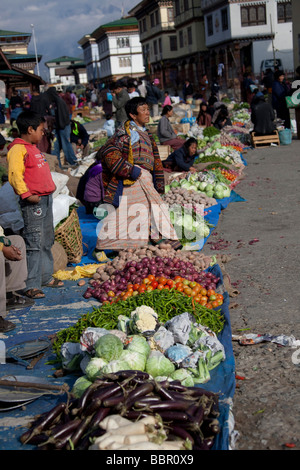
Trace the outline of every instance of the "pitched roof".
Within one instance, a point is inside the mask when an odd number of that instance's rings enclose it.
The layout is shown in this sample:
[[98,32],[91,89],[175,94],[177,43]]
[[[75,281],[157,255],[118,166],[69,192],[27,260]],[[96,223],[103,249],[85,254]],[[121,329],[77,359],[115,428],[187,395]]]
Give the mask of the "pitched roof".
[[49,60],[44,64],[48,65],[46,64],[54,62],[56,63],[73,62],[82,62],[82,58],[78,58],[66,56],[61,56],[61,57],[50,60]]
[[0,30],[0,37],[18,36],[31,36],[31,33],[19,32],[4,30]]

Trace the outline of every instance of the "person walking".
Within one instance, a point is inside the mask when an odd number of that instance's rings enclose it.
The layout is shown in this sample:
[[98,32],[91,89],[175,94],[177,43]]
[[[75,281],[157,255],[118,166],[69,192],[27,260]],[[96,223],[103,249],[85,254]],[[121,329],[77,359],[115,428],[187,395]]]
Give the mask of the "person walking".
[[125,110],[125,106],[127,102],[130,98],[128,93],[123,84],[121,81],[117,81],[113,86],[112,84],[112,103],[116,110],[115,114],[116,122],[115,127],[116,129],[120,127],[121,126],[123,122],[127,120],[127,115]]
[[61,169],[62,167],[60,156],[60,151],[63,150],[67,162],[71,167],[75,167],[77,164],[77,160],[73,149],[70,140],[71,131],[69,110],[67,105],[64,101],[58,94],[54,87],[50,87],[46,92],[48,100],[48,112],[55,117],[54,130],[54,138],[52,154],[56,155]]
[[15,192],[19,197],[19,201],[24,222],[24,227],[22,233],[25,243],[28,274],[24,291],[24,295],[33,299],[45,297],[41,286],[52,287],[62,287],[63,283],[53,278],[53,258],[51,249],[54,243],[54,236],[52,195],[56,187],[51,175],[50,167],[42,153],[37,149],[36,145],[41,139],[44,129],[44,119],[39,115],[31,111],[24,111],[17,119],[17,124],[21,137],[16,139],[9,145],[7,157],[8,163],[8,179]]
[[186,100],[193,97],[193,87],[192,85],[188,79],[186,79],[182,89],[183,97],[183,98],[186,103]]
[[162,97],[162,93],[158,86],[160,82],[158,78],[155,78],[153,82],[154,83],[148,84],[146,86],[147,93],[146,97],[146,101],[149,107],[150,111],[151,117],[158,116],[159,114],[159,102],[161,101]]

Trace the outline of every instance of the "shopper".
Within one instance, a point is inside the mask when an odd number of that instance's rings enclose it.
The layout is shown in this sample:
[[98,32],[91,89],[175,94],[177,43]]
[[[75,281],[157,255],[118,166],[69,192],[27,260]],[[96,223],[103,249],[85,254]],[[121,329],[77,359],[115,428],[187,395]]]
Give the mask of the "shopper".
[[184,140],[178,137],[171,124],[169,120],[173,114],[173,107],[169,105],[165,105],[163,109],[161,115],[162,116],[158,124],[157,133],[159,140],[161,145],[170,145],[174,151],[179,148],[184,144]]
[[286,103],[286,97],[289,96],[289,91],[287,86],[285,82],[285,77],[283,71],[277,70],[274,75],[274,81],[272,87],[272,105],[277,114],[277,118],[281,119],[284,123],[285,128],[291,129],[290,115],[289,110]]
[[182,147],[176,150],[168,156],[168,157],[163,163],[164,167],[173,171],[187,172],[190,171],[194,172],[197,170],[193,166],[195,159],[197,155],[197,140],[192,137],[185,141]]
[[159,103],[162,99],[162,93],[158,86],[160,82],[159,79],[155,78],[153,82],[154,83],[148,84],[146,86],[147,93],[146,97],[146,101],[148,104],[150,111],[151,117],[158,116],[159,114]]
[[44,119],[39,115],[29,110],[20,114],[17,120],[17,124],[21,137],[14,140],[8,148],[8,175],[9,181],[16,193],[20,198],[20,205],[24,223],[22,235],[25,241],[28,273],[24,295],[33,299],[45,297],[41,286],[54,287],[61,287],[63,283],[53,279],[53,258],[51,249],[54,243],[54,236],[52,198],[52,194],[55,190],[55,185],[51,175],[49,166],[43,154],[37,149],[36,145],[42,138],[44,127]]
[[113,84],[111,88],[112,92],[112,102],[114,106],[116,109],[115,115],[116,121],[115,125],[116,129],[120,127],[127,119],[127,115],[125,110],[125,106],[126,104],[129,100],[130,99],[128,93],[126,89],[121,81],[119,81],[114,84]]

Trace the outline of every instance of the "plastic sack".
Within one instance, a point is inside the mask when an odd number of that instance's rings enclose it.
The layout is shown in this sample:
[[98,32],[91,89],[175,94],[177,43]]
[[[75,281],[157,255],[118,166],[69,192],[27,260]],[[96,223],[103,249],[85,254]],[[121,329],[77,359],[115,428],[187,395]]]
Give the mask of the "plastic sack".
[[18,202],[17,197],[12,187],[8,181],[0,188],[0,226],[5,229],[10,229],[16,233],[24,227],[24,223]]
[[174,345],[174,338],[172,332],[167,330],[165,327],[161,326],[159,328],[153,336],[153,338],[154,342],[158,345],[161,350],[164,351]]
[[69,207],[77,201],[76,198],[74,198],[68,195],[59,194],[58,196],[53,199],[53,208],[52,206],[53,214],[53,224],[55,228],[62,220],[67,218],[69,215]]
[[65,342],[61,347],[61,351],[60,351],[62,359],[62,365],[64,369],[72,371],[72,370],[76,370],[80,368],[80,363],[82,359],[82,354],[79,343]]
[[80,350],[92,353],[94,352],[94,346],[97,340],[102,336],[109,333],[109,331],[104,328],[96,328],[90,327],[83,331],[83,332],[80,338]]
[[175,344],[167,349],[165,353],[168,358],[170,360],[178,365],[187,357],[192,353],[192,349],[190,347],[180,344]]
[[176,343],[186,344],[189,338],[189,334],[191,329],[192,322],[190,316],[188,312],[183,313],[174,317],[170,320],[165,323],[165,327],[171,332],[173,333],[174,341]]
[[60,194],[69,194],[69,190],[68,190],[67,186],[66,186],[69,180],[69,176],[65,174],[55,172],[51,172],[51,175],[56,187],[55,191],[52,195],[53,199],[57,197]]

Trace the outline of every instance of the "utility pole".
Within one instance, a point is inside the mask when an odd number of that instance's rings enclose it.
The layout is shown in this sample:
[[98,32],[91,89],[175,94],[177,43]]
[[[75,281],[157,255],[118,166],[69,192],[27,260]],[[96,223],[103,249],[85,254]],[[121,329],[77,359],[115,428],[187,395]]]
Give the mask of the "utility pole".
[[34,28],[34,24],[31,24],[32,31],[33,35],[34,46],[35,52],[36,61],[37,73],[38,77],[40,75],[39,68],[37,52],[36,42]]
[[274,69],[275,71],[276,60],[274,44],[273,31],[272,19],[272,15],[270,13],[270,20],[271,30],[272,46],[273,55],[274,65]]

